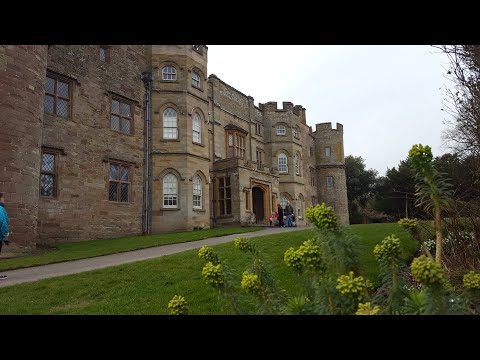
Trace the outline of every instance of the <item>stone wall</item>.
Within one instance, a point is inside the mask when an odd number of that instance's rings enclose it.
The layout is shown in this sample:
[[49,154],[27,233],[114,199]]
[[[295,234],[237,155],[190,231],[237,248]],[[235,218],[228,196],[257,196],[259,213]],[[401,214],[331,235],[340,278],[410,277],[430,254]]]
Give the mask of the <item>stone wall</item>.
[[[59,76],[71,85],[71,115],[67,118],[57,115],[45,113],[42,146],[56,151],[57,181],[57,194],[53,197],[39,197],[39,230],[40,242],[46,244],[69,241],[115,237],[140,234],[142,230],[143,182],[143,147],[144,113],[143,109],[144,87],[140,77],[141,73],[149,69],[149,47],[140,45],[128,46],[109,46],[107,61],[102,63],[99,58],[99,46],[77,45],[56,45],[50,47],[48,55],[48,72],[53,76]],[[121,162],[129,167],[129,202],[117,202],[109,201],[109,165],[110,161]],[[130,104],[133,115],[130,135],[111,130],[111,98]]]
[[20,250],[28,250],[35,247],[38,239],[37,230],[39,189],[40,150],[42,135],[43,88],[45,81],[48,46],[34,45],[15,46],[3,44],[0,48],[0,123],[1,127],[0,146],[0,192],[4,192],[12,236],[11,248],[16,247]]

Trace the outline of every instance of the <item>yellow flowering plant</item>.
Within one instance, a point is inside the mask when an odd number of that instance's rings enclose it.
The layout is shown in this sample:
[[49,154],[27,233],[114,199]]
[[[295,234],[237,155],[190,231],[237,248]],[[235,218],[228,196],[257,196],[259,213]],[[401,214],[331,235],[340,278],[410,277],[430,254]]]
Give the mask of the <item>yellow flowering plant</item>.
[[178,295],[174,295],[174,297],[170,300],[168,304],[168,308],[170,312],[171,315],[188,315],[188,305],[184,297]]

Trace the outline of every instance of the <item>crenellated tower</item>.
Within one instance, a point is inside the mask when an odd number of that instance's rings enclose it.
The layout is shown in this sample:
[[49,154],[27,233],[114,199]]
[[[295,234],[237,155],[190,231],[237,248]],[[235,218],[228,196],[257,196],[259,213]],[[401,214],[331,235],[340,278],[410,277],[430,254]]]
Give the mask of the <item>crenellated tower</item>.
[[343,125],[338,122],[336,128],[332,128],[332,123],[324,123],[316,124],[316,130],[313,134],[315,141],[316,174],[317,178],[317,190],[320,202],[324,201],[327,205],[332,206],[339,219],[339,222],[344,225],[349,224],[348,204],[347,195],[344,152],[343,137]]

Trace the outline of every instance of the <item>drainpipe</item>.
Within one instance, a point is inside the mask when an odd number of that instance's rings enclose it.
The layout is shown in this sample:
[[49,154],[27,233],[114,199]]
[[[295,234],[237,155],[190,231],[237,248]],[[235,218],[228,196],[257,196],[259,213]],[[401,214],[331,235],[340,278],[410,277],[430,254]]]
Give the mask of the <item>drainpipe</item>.
[[152,179],[151,170],[151,90],[152,74],[149,72],[143,72],[141,78],[144,83],[145,88],[144,107],[144,183],[143,200],[144,198],[143,209],[143,227],[142,231],[143,235],[150,235],[152,227],[151,224],[151,200],[152,196],[151,187],[151,177]]

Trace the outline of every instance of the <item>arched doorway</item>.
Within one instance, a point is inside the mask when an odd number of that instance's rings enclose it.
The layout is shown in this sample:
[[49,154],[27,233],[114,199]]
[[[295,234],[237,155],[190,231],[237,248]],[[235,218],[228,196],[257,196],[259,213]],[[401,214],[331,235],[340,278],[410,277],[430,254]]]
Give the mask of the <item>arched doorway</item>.
[[258,187],[253,187],[252,189],[253,209],[257,222],[257,223],[262,222],[263,222],[265,218],[264,209],[264,193],[262,189]]

